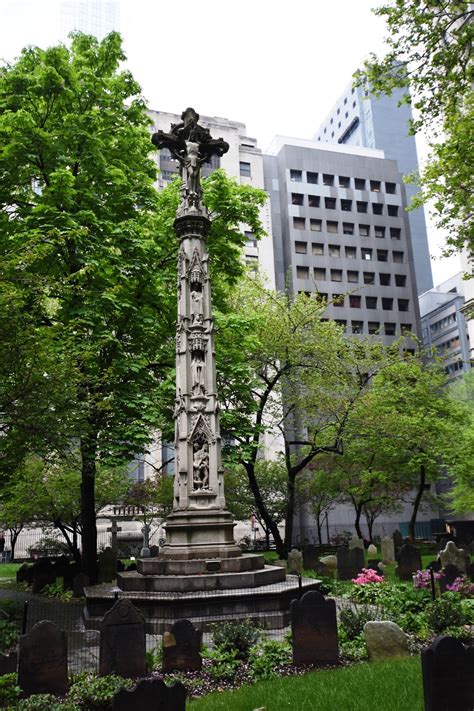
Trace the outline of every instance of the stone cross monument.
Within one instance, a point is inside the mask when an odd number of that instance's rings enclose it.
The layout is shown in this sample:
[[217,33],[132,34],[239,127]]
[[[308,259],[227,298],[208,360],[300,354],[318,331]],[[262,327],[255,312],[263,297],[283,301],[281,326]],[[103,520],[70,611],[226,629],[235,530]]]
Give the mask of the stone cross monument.
[[182,122],[172,125],[169,133],[159,131],[152,136],[152,143],[159,148],[166,147],[179,162],[181,179],[180,200],[174,227],[179,242],[178,265],[178,309],[176,333],[176,393],[174,413],[175,425],[175,469],[173,511],[166,521],[166,542],[159,557],[186,560],[208,558],[226,558],[240,556],[241,552],[233,540],[233,520],[225,505],[219,424],[219,407],[216,390],[214,340],[207,243],[210,221],[208,212],[202,201],[200,178],[201,165],[215,155],[221,156],[228,151],[229,145],[222,139],[213,139],[207,129],[198,124],[199,116],[191,107],[182,113]]

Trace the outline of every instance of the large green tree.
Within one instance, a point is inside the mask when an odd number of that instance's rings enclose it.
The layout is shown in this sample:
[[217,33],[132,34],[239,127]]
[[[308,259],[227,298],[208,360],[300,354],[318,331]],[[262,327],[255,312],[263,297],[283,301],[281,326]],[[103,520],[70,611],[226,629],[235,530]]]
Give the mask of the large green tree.
[[396,87],[405,90],[404,101],[412,103],[415,117],[410,127],[413,133],[424,132],[432,153],[418,179],[421,189],[414,201],[414,207],[429,201],[439,228],[445,229],[447,243],[446,252],[463,249],[474,250],[474,238],[472,230],[474,157],[473,150],[474,103],[472,50],[474,29],[472,4],[467,0],[393,0],[376,9],[375,13],[386,20],[388,53],[382,58],[371,55],[362,73],[358,73],[359,80],[367,80],[371,93],[391,93]]

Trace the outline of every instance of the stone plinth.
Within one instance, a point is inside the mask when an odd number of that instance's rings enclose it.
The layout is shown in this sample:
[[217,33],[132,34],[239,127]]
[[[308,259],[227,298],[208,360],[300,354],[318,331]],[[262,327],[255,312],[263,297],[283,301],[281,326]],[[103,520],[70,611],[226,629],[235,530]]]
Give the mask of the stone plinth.
[[174,511],[167,519],[165,524],[166,534],[166,543],[163,547],[160,555],[160,559],[181,560],[240,557],[243,553],[234,541],[233,532],[235,524],[231,514],[224,510],[202,510],[189,509],[185,511]]

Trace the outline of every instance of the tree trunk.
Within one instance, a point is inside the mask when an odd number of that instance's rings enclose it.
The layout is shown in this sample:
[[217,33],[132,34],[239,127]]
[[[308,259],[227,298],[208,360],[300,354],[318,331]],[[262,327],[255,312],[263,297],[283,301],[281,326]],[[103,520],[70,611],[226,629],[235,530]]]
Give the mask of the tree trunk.
[[419,472],[420,476],[419,480],[418,489],[413,506],[411,518],[409,524],[409,535],[412,542],[415,540],[415,529],[417,516],[423,495],[425,490],[426,480],[426,473],[424,465],[422,464]]
[[280,557],[282,557],[284,550],[284,545],[277,525],[269,515],[264,504],[258,485],[255,474],[255,463],[251,461],[249,462],[242,462],[246,470],[251,490],[254,497],[256,506],[260,517],[273,536],[275,543],[276,549]]
[[362,513],[362,504],[357,504],[359,505],[355,506],[356,514],[355,523],[355,527],[357,534],[360,539],[364,539],[363,538],[362,532],[360,526],[360,521]]
[[22,526],[18,529],[9,529],[10,535],[11,555],[10,559],[12,563],[14,561],[15,549],[16,544],[18,537],[21,532],[23,528],[23,526]]
[[295,500],[295,475],[289,474],[288,483],[288,496],[286,509],[285,526],[285,537],[283,549],[283,557],[286,559],[292,547],[293,527],[294,508]]
[[373,544],[373,536],[372,534],[374,522],[375,518],[366,515],[366,519],[368,530],[369,538],[369,542]]
[[97,582],[97,536],[95,502],[96,447],[96,437],[81,440],[81,472],[82,476],[81,487],[81,513],[82,535],[82,555],[81,560],[82,566],[82,570],[89,578],[91,585]]
[[322,545],[322,526],[321,517],[320,513],[319,513],[315,515],[317,527],[317,529],[319,544]]
[[66,527],[60,521],[56,521],[54,525],[58,528],[65,539],[70,552],[76,562],[79,563],[81,559],[80,552],[77,547],[77,532],[75,527],[73,524],[72,535],[72,539],[69,535]]

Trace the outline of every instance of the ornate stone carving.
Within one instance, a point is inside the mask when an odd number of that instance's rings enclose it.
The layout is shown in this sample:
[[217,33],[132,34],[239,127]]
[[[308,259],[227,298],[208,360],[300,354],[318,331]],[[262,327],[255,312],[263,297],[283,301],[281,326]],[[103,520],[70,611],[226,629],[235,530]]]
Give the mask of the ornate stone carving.
[[196,437],[193,443],[193,490],[200,490],[209,489],[209,445],[205,436],[201,431]]
[[204,360],[200,358],[198,354],[193,354],[191,360],[192,391],[192,396],[201,396],[206,395],[205,376],[205,364]]
[[200,291],[191,291],[191,324],[194,326],[203,324],[203,293]]

